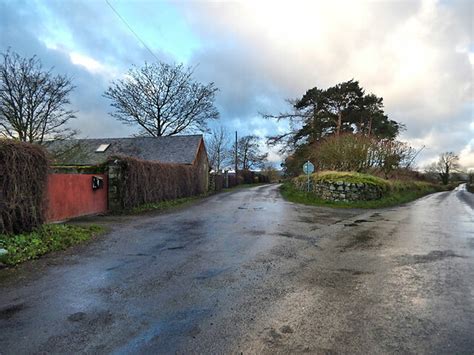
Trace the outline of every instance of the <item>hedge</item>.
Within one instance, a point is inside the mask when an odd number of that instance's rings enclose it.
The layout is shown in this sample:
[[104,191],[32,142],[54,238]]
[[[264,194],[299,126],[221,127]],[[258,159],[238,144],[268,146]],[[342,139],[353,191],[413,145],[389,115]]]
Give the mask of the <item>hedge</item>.
[[207,188],[204,183],[202,176],[198,173],[198,169],[191,165],[165,163],[146,161],[128,157],[111,157],[110,164],[114,164],[116,168],[116,193],[115,197],[121,209],[128,210],[137,207],[141,205],[197,195],[205,193]]
[[20,142],[11,140],[0,140],[0,234],[6,234],[28,232],[41,225],[44,221],[44,216],[45,200],[44,196],[46,188],[49,164],[46,152],[42,147],[33,144]]

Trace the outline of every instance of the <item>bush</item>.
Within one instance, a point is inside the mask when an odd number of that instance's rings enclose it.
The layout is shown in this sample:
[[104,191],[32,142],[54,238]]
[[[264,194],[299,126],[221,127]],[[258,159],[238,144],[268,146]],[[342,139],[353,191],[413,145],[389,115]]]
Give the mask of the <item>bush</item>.
[[14,265],[23,262],[27,260],[36,258],[51,251],[61,250],[89,239],[94,235],[103,231],[102,227],[96,226],[82,227],[69,225],[55,224],[51,224],[42,226],[29,233],[13,235],[0,235],[0,248],[5,248],[8,252],[0,261],[8,265]]
[[140,160],[128,157],[113,157],[110,162],[116,161],[115,166],[118,168],[116,185],[117,187],[117,198],[121,208],[128,210],[144,204],[156,203],[162,201],[170,200],[202,194],[206,192],[207,186],[204,185],[202,176],[195,167],[190,165],[163,163]]
[[352,171],[371,173],[375,171],[378,172],[385,178],[391,177],[394,170],[409,166],[414,156],[414,150],[406,144],[402,142],[388,139],[382,139],[372,136],[346,133],[338,136],[334,135],[325,138],[309,146],[304,146],[299,148],[290,156],[285,161],[285,170],[290,176],[298,175],[302,172],[302,167],[305,161],[310,160],[315,164],[317,170]]
[[0,234],[4,234],[28,232],[39,226],[44,222],[45,194],[49,164],[45,150],[39,146],[29,143],[25,143],[9,140],[0,140]]

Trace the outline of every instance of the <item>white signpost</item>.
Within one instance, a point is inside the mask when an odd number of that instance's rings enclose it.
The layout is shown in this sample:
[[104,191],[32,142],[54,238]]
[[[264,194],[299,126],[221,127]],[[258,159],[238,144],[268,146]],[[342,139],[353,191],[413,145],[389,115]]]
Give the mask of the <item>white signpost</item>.
[[314,171],[314,165],[309,161],[308,161],[304,163],[303,168],[304,173],[307,175],[307,190],[309,193],[310,189],[310,176]]

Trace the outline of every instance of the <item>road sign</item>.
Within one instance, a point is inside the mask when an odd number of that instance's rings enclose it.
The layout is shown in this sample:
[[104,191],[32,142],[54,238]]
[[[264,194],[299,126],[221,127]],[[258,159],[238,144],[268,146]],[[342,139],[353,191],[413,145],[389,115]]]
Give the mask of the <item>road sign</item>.
[[303,166],[303,170],[305,174],[310,174],[314,172],[314,166],[310,161],[306,161],[308,162],[305,162]]
[[309,161],[308,161],[304,163],[303,168],[304,173],[307,175],[307,191],[310,192],[310,174],[314,172],[314,165]]

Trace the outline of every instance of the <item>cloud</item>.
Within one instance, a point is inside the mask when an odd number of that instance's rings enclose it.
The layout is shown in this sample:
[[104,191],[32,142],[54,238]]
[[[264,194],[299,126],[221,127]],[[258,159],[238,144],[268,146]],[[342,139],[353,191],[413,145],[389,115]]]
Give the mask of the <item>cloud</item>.
[[[135,40],[126,35],[119,46],[117,37],[112,36],[117,29],[104,27],[99,32],[93,23],[107,24],[102,13],[93,7],[93,3],[69,2],[67,6],[60,2],[48,2],[46,8],[42,2],[23,1],[19,3],[9,2],[0,3],[0,52],[10,48],[25,57],[37,56],[41,61],[44,68],[52,68],[55,74],[66,75],[71,78],[75,88],[70,97],[72,109],[77,110],[77,118],[70,121],[70,126],[79,130],[84,137],[108,137],[127,136],[134,134],[137,130],[116,121],[108,115],[110,103],[101,96],[111,80],[122,74],[130,67],[130,63],[142,63],[145,57],[144,49],[140,49]],[[134,51],[127,50],[127,47],[138,49]],[[71,7],[77,10],[71,12]]]
[[[407,130],[401,137],[418,147],[427,146],[420,155],[419,164],[435,159],[441,151],[458,151],[464,164],[472,164],[473,114],[473,69],[474,45],[472,29],[473,3],[467,1],[323,1],[157,2],[141,2],[131,3],[109,0],[161,59],[170,62],[182,60],[195,67],[195,77],[204,82],[215,82],[218,88],[217,105],[221,113],[221,123],[230,130],[239,129],[239,135],[256,134],[262,137],[285,129],[285,125],[261,119],[257,112],[276,112],[287,109],[284,99],[300,97],[306,90],[315,86],[324,88],[352,78],[357,79],[366,90],[383,97],[389,117],[406,124]],[[138,65],[155,59],[103,1],[30,1],[0,2],[0,51],[10,47],[24,56],[37,54],[46,67],[54,66],[56,72],[71,76],[77,87],[71,98],[79,118],[72,124],[80,128],[85,136],[127,136],[135,132],[131,127],[125,126],[108,116],[109,102],[101,96],[111,80],[123,74],[134,64]],[[153,14],[153,20],[146,19],[149,14]],[[273,151],[272,160],[277,159]]]
[[[193,59],[209,77],[213,77],[225,90],[221,94],[229,115],[251,117],[251,109],[266,108],[277,112],[284,97],[300,97],[307,89],[315,86],[326,87],[351,78],[357,79],[368,91],[384,97],[387,112],[391,118],[406,124],[408,130],[403,134],[404,139],[430,145],[430,149],[422,153],[420,162],[447,150],[461,151],[473,135],[465,129],[472,121],[472,87],[473,67],[470,60],[473,41],[471,29],[472,23],[472,5],[469,1],[448,2],[424,1],[388,2],[343,1],[327,2],[317,1],[277,2],[196,3],[192,6],[182,4],[182,9],[197,32],[207,39]],[[271,105],[262,105],[257,99],[262,96],[270,99]]]

